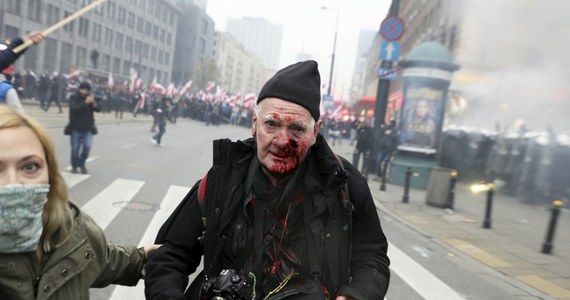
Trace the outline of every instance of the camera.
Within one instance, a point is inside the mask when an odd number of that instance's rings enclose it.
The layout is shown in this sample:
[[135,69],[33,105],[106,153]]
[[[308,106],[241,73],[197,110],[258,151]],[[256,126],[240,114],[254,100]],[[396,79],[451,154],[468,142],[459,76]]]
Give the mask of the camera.
[[200,300],[249,300],[254,299],[254,287],[252,286],[253,278],[239,275],[234,269],[225,269],[220,272],[220,275],[206,280],[202,285],[200,293]]

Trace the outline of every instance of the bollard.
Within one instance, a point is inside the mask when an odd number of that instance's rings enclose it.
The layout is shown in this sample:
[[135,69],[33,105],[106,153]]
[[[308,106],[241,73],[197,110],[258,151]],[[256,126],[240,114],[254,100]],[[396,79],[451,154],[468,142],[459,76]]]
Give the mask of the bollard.
[[450,181],[450,185],[448,197],[447,208],[449,209],[453,209],[454,205],[455,191],[455,187],[457,179],[457,173],[456,171],[452,171],[450,175],[451,176]]
[[370,169],[370,155],[369,151],[365,151],[363,155],[363,163],[361,172],[362,172],[366,180],[367,181],[368,181]]
[[386,189],[386,176],[387,172],[388,160],[384,160],[382,163],[381,168],[382,166],[381,173],[381,178],[380,191],[385,191]]
[[494,189],[494,185],[492,184],[488,184],[487,187],[487,196],[486,209],[485,218],[483,224],[483,228],[491,228],[491,216],[493,201]]
[[553,204],[551,217],[550,222],[547,233],[547,236],[542,248],[542,253],[549,254],[551,254],[552,249],[553,245],[552,244],[554,237],[557,222],[560,211],[560,209],[562,205],[562,201],[560,200],[555,200],[557,201],[553,201]]
[[412,175],[411,168],[409,167],[406,168],[405,177],[404,190],[404,194],[402,199],[403,203],[409,203],[409,191],[411,175]]

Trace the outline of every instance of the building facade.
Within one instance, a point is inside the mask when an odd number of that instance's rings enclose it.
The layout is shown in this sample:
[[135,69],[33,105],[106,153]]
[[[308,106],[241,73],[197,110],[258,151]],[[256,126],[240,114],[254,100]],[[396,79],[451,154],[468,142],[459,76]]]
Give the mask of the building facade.
[[[32,70],[37,73],[69,73],[75,70],[83,70],[106,78],[112,72],[115,79],[128,79],[130,68],[135,69],[143,80],[149,83],[154,77],[159,82],[169,82],[172,69],[178,21],[181,12],[172,1],[162,0],[109,0],[77,19],[52,33],[38,47],[30,47],[25,55],[15,64],[18,70]],[[7,39],[22,36],[32,31],[40,31],[45,29],[77,11],[91,2],[86,0],[2,0],[0,4],[0,36]]]
[[182,16],[179,20],[175,46],[172,79],[173,83],[180,85],[195,77],[195,66],[206,61],[214,60],[215,24],[211,17],[209,17],[201,6],[196,5],[194,1],[190,0],[178,0],[177,5],[182,11]]
[[268,78],[266,69],[262,61],[254,54],[246,50],[240,42],[228,32],[216,32],[216,58],[218,77],[218,85],[229,93],[245,95],[251,93],[258,94],[262,86]]
[[283,36],[283,27],[281,26],[272,24],[266,20],[259,18],[244,17],[241,19],[229,19],[227,25],[226,31],[235,37],[239,42],[243,44],[246,50],[255,53],[262,61],[266,68],[276,70],[279,68],[282,44]]

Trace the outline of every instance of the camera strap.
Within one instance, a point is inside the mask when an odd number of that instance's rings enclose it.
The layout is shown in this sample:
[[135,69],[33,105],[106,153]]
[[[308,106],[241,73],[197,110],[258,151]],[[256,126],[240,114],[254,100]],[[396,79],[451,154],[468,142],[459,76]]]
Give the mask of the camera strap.
[[312,199],[305,198],[302,205],[303,207],[306,234],[309,256],[310,272],[314,279],[320,279],[321,274],[319,261],[320,263],[319,257],[317,253],[316,244],[311,224],[311,219],[313,215],[313,206]]

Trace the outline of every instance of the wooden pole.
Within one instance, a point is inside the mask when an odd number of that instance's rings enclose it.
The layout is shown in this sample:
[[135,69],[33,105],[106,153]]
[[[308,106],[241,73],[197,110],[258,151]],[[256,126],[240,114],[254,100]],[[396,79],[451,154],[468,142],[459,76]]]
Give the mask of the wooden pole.
[[[48,28],[41,32],[45,36],[62,27],[86,13],[107,0],[97,0],[86,6],[69,16]],[[19,53],[34,43],[28,38],[26,36],[24,39],[24,43],[16,47],[12,51],[17,54]]]

